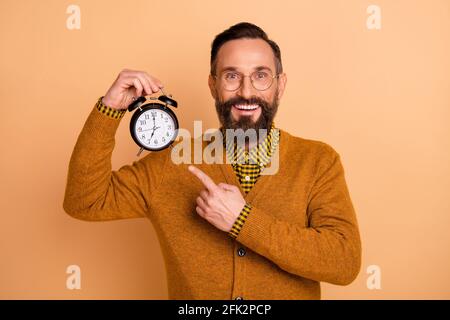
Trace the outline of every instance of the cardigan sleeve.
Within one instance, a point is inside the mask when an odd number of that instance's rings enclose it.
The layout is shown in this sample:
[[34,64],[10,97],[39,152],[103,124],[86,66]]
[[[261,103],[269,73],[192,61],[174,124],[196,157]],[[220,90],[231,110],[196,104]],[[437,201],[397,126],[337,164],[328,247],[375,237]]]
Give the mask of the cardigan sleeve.
[[326,163],[318,166],[315,182],[311,190],[307,208],[308,226],[300,225],[286,221],[281,221],[262,208],[252,205],[252,212],[248,216],[236,239],[244,245],[275,263],[282,269],[290,273],[313,280],[327,282],[339,285],[346,285],[351,283],[358,275],[361,265],[361,242],[355,212],[349,194],[339,154],[333,150]]
[[111,114],[99,107],[99,99],[87,119],[74,147],[69,164],[63,207],[68,214],[77,219],[92,221],[115,220],[119,219],[145,217],[148,210],[148,199],[155,189],[158,183],[162,178],[162,168],[164,161],[160,156],[151,153],[137,161],[123,166],[118,170],[112,171],[111,159],[115,143],[115,134],[124,113]]

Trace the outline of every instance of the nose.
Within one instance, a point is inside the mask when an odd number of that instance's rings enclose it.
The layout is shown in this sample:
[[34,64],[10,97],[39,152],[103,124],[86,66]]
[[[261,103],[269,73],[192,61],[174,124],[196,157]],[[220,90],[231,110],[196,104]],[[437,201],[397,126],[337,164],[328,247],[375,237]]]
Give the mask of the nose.
[[240,87],[238,91],[238,94],[242,97],[246,99],[248,99],[252,96],[254,95],[254,89],[249,76],[244,76]]

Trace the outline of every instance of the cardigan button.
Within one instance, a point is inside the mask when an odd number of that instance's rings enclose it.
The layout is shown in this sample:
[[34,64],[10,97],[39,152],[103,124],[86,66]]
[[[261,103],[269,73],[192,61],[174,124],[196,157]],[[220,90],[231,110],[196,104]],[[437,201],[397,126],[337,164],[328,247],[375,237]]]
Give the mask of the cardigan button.
[[246,252],[244,248],[239,248],[238,251],[238,255],[241,257],[245,256]]

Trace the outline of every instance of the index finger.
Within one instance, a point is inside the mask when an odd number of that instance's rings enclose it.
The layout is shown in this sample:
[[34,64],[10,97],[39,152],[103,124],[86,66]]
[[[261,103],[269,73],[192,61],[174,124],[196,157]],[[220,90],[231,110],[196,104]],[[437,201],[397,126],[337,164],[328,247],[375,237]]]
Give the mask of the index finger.
[[188,170],[196,176],[203,184],[208,190],[212,191],[218,188],[216,184],[214,182],[209,176],[199,169],[197,167],[190,165],[188,168]]

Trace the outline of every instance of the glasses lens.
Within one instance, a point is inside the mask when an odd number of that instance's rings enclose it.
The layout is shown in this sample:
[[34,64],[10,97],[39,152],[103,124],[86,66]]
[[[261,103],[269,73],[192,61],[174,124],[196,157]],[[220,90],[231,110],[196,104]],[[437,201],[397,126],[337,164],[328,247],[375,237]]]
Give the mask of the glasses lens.
[[221,82],[223,83],[225,90],[233,91],[238,89],[240,87],[242,76],[240,73],[232,71],[226,71],[221,74]]
[[258,70],[260,71],[255,71],[251,76],[251,80],[254,87],[258,90],[264,90],[268,89],[271,85],[273,80],[273,78],[272,74],[270,70]]

